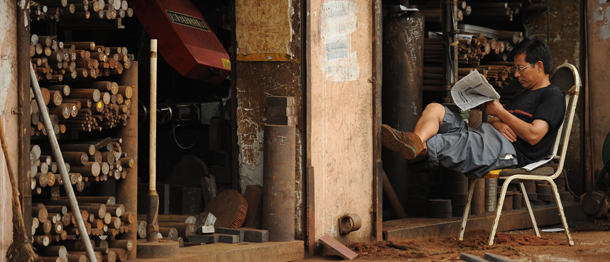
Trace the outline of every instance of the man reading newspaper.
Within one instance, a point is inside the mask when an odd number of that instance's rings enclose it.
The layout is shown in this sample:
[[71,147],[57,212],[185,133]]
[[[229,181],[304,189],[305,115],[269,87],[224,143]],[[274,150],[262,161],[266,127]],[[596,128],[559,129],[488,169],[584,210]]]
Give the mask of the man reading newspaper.
[[[426,107],[417,123],[413,132],[404,132],[396,130],[386,125],[382,126],[383,145],[410,160],[420,156],[427,156],[429,161],[453,170],[481,177],[492,169],[520,167],[542,159],[552,146],[565,114],[565,99],[559,88],[551,84],[549,77],[552,67],[552,59],[547,45],[537,40],[525,39],[513,49],[511,55],[514,61],[515,76],[525,90],[515,95],[504,107],[496,100],[485,102],[486,111],[492,118],[475,130],[470,128],[461,117],[440,104],[432,103]],[[458,100],[454,95],[454,100]]]

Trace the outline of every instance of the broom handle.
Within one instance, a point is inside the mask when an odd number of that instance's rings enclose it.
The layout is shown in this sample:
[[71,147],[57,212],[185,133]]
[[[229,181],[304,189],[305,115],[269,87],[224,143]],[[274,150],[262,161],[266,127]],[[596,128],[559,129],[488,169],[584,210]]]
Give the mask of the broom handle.
[[[42,117],[44,126],[45,126],[55,159],[60,171],[61,176],[63,181],[70,181],[63,157],[56,137],[53,128],[47,109],[45,105],[37,79],[32,65],[30,63],[30,72],[33,92],[38,103],[40,116]],[[79,230],[81,238],[84,243],[88,257],[90,262],[97,262],[92,245],[83,220],[71,183],[64,183],[64,187],[66,192]]]
[[[13,206],[13,212],[14,210],[13,219],[13,223],[18,224],[18,228],[24,229],[25,226],[21,209],[20,195],[15,178],[13,173],[12,162],[11,162],[4,131],[4,119],[2,119],[0,114],[0,139],[2,144],[2,148],[4,155],[8,171],[9,178],[12,188],[14,197]],[[25,230],[20,230],[23,232],[14,232],[14,234],[23,234],[23,239],[28,242],[28,238]]]

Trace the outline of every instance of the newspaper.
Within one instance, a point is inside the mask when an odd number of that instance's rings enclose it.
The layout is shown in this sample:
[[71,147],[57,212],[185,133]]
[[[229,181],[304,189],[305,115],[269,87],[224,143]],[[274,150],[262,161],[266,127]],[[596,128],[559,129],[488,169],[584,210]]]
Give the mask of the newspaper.
[[463,78],[456,83],[451,90],[451,94],[456,105],[462,110],[467,110],[475,107],[488,101],[500,99],[500,95],[495,90],[492,85],[488,83],[484,76],[477,71],[475,70]]
[[554,159],[555,155],[551,155],[548,159],[543,159],[536,162],[534,162],[522,167],[524,169],[528,171],[528,172],[533,170],[547,163],[551,160]]

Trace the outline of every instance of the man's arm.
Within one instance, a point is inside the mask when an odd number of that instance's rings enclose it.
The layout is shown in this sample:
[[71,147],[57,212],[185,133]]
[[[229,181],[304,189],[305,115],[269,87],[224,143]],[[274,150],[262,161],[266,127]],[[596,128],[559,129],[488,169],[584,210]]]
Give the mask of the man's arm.
[[516,141],[517,137],[512,128],[506,124],[502,122],[499,118],[494,116],[494,117],[487,122],[490,124],[506,138],[511,142],[511,143]]
[[[544,120],[536,119],[530,124],[518,118],[504,109],[504,107],[496,100],[486,103],[486,109],[488,114],[495,117],[489,122],[510,141],[515,142],[503,132],[511,132],[515,135],[531,145],[535,145],[545,136],[549,129],[548,123]],[[506,131],[506,127],[510,128],[510,131]],[[499,120],[492,121],[497,118]]]

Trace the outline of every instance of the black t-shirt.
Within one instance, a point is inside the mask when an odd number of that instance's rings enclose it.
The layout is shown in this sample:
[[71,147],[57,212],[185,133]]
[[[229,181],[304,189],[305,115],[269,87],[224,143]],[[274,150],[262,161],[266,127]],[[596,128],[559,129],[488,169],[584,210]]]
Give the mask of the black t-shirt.
[[566,109],[565,98],[561,91],[558,87],[551,84],[549,86],[532,91],[526,90],[517,94],[506,104],[505,109],[520,119],[528,123],[532,123],[536,119],[545,120],[549,126],[549,130],[545,136],[535,145],[531,145],[519,137],[513,144],[516,150],[519,166],[523,166],[541,159],[547,154],[554,143],[558,131],[563,121]]

